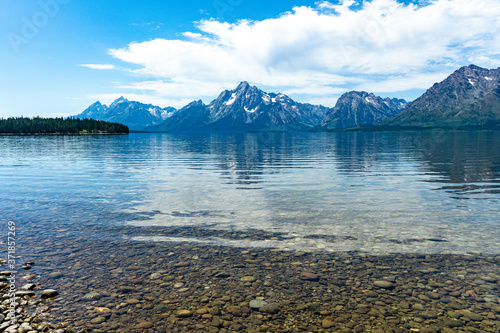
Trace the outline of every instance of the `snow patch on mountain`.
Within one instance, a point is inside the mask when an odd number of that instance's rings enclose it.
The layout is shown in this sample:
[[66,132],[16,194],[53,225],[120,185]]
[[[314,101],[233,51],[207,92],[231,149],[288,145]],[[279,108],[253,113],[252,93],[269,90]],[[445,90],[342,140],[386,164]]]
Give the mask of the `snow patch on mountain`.
[[251,109],[247,109],[249,108],[245,106],[244,109],[246,112],[251,113],[255,113],[258,109],[259,107],[257,106],[256,108],[249,110]]
[[227,102],[223,103],[228,106],[233,104],[236,101],[237,95],[236,93],[232,93],[231,97]]
[[375,104],[375,102],[370,96],[366,96],[368,97],[365,97],[365,101],[371,104]]

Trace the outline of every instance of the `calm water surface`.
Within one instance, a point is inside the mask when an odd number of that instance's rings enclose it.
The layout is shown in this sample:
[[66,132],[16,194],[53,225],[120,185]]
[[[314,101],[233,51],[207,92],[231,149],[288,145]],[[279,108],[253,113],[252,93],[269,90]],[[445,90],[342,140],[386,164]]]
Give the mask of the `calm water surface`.
[[[2,222],[14,220],[23,234],[38,237],[131,238],[138,241],[182,241],[239,246],[272,247],[291,250],[360,251],[372,253],[500,253],[500,133],[496,132],[435,132],[385,133],[258,133],[227,135],[201,135],[133,134],[126,136],[62,136],[0,137],[0,218]],[[159,229],[175,226],[239,231],[245,233],[260,231],[282,233],[284,239],[232,240],[216,236],[196,238],[168,237],[141,232],[153,226]],[[135,227],[133,235],[124,236],[119,229]]]

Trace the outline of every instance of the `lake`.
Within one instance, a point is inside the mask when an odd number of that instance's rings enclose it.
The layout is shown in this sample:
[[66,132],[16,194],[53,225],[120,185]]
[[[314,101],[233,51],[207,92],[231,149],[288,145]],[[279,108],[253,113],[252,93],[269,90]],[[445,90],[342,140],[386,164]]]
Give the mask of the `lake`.
[[[126,136],[48,136],[0,137],[1,220],[16,220],[22,232],[32,232],[34,226],[42,238],[63,227],[66,235],[82,235],[93,238],[124,238],[147,242],[168,241],[252,247],[264,247],[308,251],[359,251],[369,253],[500,253],[500,132],[455,132],[431,131],[427,132],[331,133],[253,133],[226,135],[133,134]],[[260,232],[280,235],[254,241],[225,239],[209,234],[200,237],[162,236],[154,230],[175,227]],[[95,226],[113,227],[106,232],[88,233]],[[132,227],[133,232],[121,233],[120,229]]]
[[[134,134],[122,136],[0,136],[0,221],[4,254],[0,258],[1,270],[11,270],[6,263],[8,222],[16,227],[16,261],[13,274],[17,288],[35,288],[17,310],[37,331],[72,332],[364,332],[438,332],[458,327],[475,332],[498,332],[500,328],[500,148],[500,132],[424,132],[330,133],[253,133],[225,135]],[[42,299],[42,291],[54,288],[57,297]]]

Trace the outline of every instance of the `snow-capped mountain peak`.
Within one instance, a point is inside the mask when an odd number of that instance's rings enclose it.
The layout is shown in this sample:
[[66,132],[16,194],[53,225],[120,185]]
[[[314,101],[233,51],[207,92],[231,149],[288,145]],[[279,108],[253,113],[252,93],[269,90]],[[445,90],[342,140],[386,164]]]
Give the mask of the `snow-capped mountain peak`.
[[130,101],[128,100],[122,96],[121,96],[113,102],[110,106],[110,108],[111,108],[121,103],[125,103]]
[[98,101],[94,103],[83,112],[75,117],[80,119],[85,118],[115,122],[127,125],[131,130],[139,130],[145,127],[160,124],[171,116],[177,111],[175,108],[169,107],[163,109],[157,106],[128,100],[122,96],[117,99],[108,107],[102,104]]

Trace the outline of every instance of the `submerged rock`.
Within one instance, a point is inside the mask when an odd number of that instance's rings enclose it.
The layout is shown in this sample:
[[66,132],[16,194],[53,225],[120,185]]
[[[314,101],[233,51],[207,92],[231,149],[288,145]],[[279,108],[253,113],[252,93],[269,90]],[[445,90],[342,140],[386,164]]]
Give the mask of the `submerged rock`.
[[375,281],[373,284],[377,287],[385,289],[393,289],[395,284],[389,281],[379,280],[380,281]]
[[41,297],[44,298],[52,298],[58,296],[59,294],[56,290],[52,289],[47,289],[43,291],[42,292]]
[[266,301],[262,300],[253,300],[249,302],[249,307],[252,309],[259,309],[263,307],[264,306],[268,305],[268,303]]
[[253,276],[245,276],[241,278],[240,281],[243,282],[252,282],[256,281],[256,278]]
[[99,298],[103,296],[100,293],[96,292],[90,292],[83,296],[83,299],[86,300],[94,300]]

